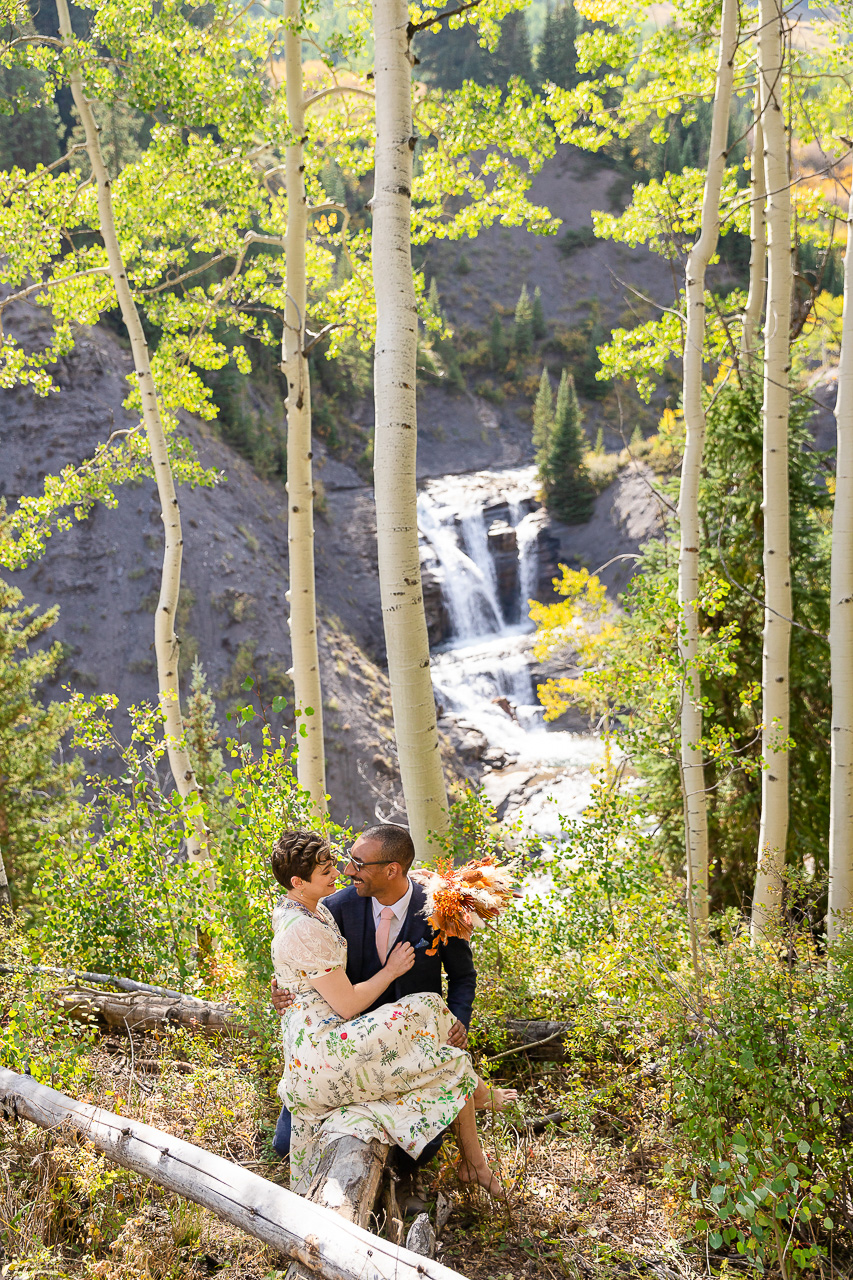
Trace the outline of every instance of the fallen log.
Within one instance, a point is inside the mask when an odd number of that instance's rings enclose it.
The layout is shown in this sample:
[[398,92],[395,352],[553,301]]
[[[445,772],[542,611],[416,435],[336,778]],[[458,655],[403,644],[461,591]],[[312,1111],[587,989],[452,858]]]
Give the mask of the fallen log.
[[156,995],[144,992],[126,993],[90,990],[76,987],[63,987],[50,993],[51,999],[73,1019],[81,1021],[96,1020],[111,1030],[146,1032],[171,1024],[212,1033],[254,1034],[251,1027],[235,1018],[235,1009],[227,1003],[206,1001],[187,995]]
[[565,1038],[567,1030],[567,1023],[547,1020],[512,1019],[508,1017],[504,1023],[512,1046],[484,1060],[488,1062],[497,1061],[505,1057],[522,1052],[536,1060],[565,1061]]
[[325,1206],[302,1198],[235,1164],[152,1127],[75,1100],[5,1068],[0,1068],[0,1113],[7,1119],[26,1119],[46,1129],[71,1128],[114,1162],[137,1173],[209,1210],[325,1280],[461,1280],[457,1272],[379,1238]]
[[[336,1213],[344,1220],[366,1229],[382,1185],[383,1174],[390,1151],[390,1147],[375,1140],[366,1143],[353,1136],[343,1136],[332,1141],[324,1148],[314,1175],[304,1194],[306,1200]],[[284,1280],[304,1280],[308,1274],[301,1265],[292,1264]]]
[[0,973],[12,974],[17,973],[58,976],[70,979],[75,983],[112,985],[123,991],[147,993],[172,997],[193,999],[197,998],[176,990],[139,982],[124,977],[88,971],[80,971],[68,968],[36,965],[14,965],[0,964]]

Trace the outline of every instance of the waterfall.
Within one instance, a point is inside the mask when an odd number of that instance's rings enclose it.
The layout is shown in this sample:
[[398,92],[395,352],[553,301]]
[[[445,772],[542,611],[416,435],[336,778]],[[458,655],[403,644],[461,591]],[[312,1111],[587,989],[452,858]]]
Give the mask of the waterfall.
[[[455,639],[470,639],[492,633],[502,626],[502,617],[497,597],[494,569],[488,550],[484,521],[480,509],[480,522],[483,526],[482,540],[485,559],[477,562],[476,536],[472,536],[468,544],[475,547],[474,558],[461,549],[454,526],[458,513],[451,508],[436,501],[428,491],[418,497],[418,517],[419,531],[437,562],[441,573],[442,591]],[[468,516],[469,525],[474,517]]]
[[518,551],[519,617],[521,622],[526,623],[529,618],[529,601],[534,595],[537,583],[539,566],[537,542],[540,530],[540,522],[536,512],[531,512],[520,520],[516,525],[516,534]]
[[[513,472],[484,472],[427,481],[417,503],[422,559],[439,581],[452,632],[451,639],[435,648],[431,662],[433,684],[442,715],[455,720],[462,730],[476,729],[504,762],[503,772],[492,774],[498,804],[502,786],[523,785],[528,778],[545,779],[520,804],[525,824],[548,840],[560,840],[559,812],[577,816],[589,800],[592,776],[590,768],[600,756],[600,743],[590,735],[548,729],[536,696],[528,600],[537,594],[539,567],[538,543],[543,514],[531,509],[536,499],[536,469],[530,467]],[[514,598],[510,599],[506,581],[502,592],[492,547],[498,547],[504,571],[512,554],[513,534],[517,559]],[[489,538],[490,513],[500,516],[500,528]]]

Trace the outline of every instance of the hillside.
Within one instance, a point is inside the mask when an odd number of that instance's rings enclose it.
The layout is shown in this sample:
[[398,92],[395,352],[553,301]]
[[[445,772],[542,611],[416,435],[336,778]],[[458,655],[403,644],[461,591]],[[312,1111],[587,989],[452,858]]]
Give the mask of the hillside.
[[[193,656],[199,656],[219,706],[222,731],[228,708],[245,697],[240,686],[249,672],[259,678],[265,700],[288,690],[286,494],[280,480],[263,480],[222,438],[216,425],[187,420],[183,424],[203,463],[225,474],[221,486],[181,494],[185,547],[180,623],[184,682]],[[322,491],[316,530],[317,587],[321,620],[321,660],[328,739],[328,784],[336,817],[363,821],[377,806],[390,817],[398,800],[389,692],[385,675],[371,486],[365,477],[317,441],[315,464]],[[123,706],[155,695],[152,618],[163,539],[153,482],[122,491],[117,510],[95,509],[86,521],[54,539],[43,560],[13,578],[30,601],[62,610],[54,633],[68,653],[58,682],[87,691],[114,691]],[[462,275],[456,268],[463,246],[431,245],[427,257],[439,281],[443,305],[452,324],[483,327],[493,308],[511,309],[522,283],[540,287],[549,328],[580,316],[598,296],[602,321],[609,325],[625,307],[625,288],[613,284],[616,275],[663,299],[673,286],[667,266],[641,250],[627,252],[607,242],[566,258],[555,240],[495,228],[464,248],[472,269]],[[85,457],[114,430],[131,423],[122,406],[131,361],[111,330],[86,328],[56,374],[61,391],[43,402],[24,390],[0,392],[3,464],[0,489],[9,501],[36,491],[46,472]],[[522,387],[498,404],[476,393],[473,375],[462,390],[424,384],[419,397],[419,477],[521,466],[532,461],[528,397]],[[602,167],[589,179],[584,160],[563,150],[536,180],[533,198],[548,202],[569,228],[587,224],[619,176]],[[593,566],[638,542],[623,526],[619,497],[603,495],[587,530],[553,527],[568,555]],[[19,337],[36,344],[44,321],[38,307],[19,308],[8,319]],[[459,776],[471,776],[476,764],[462,761],[450,742],[460,734],[448,723],[448,763]],[[367,432],[372,428],[372,400],[352,404],[351,415]],[[613,407],[606,401],[586,403],[593,420]]]

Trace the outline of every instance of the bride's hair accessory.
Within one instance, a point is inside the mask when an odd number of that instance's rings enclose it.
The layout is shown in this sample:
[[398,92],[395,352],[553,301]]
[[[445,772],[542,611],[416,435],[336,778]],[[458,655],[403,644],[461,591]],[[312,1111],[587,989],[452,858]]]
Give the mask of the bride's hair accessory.
[[475,928],[482,928],[501,914],[516,895],[512,888],[513,866],[498,864],[494,856],[490,855],[456,868],[449,859],[437,862],[434,867],[414,869],[410,874],[426,890],[426,901],[421,913],[428,921],[437,935],[426,954],[435,955],[439,944],[454,936],[469,941]]

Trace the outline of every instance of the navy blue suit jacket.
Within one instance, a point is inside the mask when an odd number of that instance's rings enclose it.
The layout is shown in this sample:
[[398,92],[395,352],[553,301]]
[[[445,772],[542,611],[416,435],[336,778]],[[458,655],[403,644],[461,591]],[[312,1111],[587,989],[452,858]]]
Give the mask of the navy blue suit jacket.
[[[420,911],[426,901],[423,886],[413,881],[413,890],[406,917],[397,940],[411,943],[415,951],[415,962],[412,968],[393,983],[370,1008],[398,1000],[405,996],[429,991],[442,995],[442,969],[446,972],[448,980],[446,1001],[451,1011],[467,1028],[470,1023],[476,987],[476,974],[470,944],[454,937],[440,945],[435,956],[425,954],[433,942],[434,932]],[[372,898],[359,896],[355,887],[351,885],[324,899],[324,905],[330,910],[347,942],[347,976],[353,984],[368,980],[378,972],[381,966],[375,942],[375,929]]]

